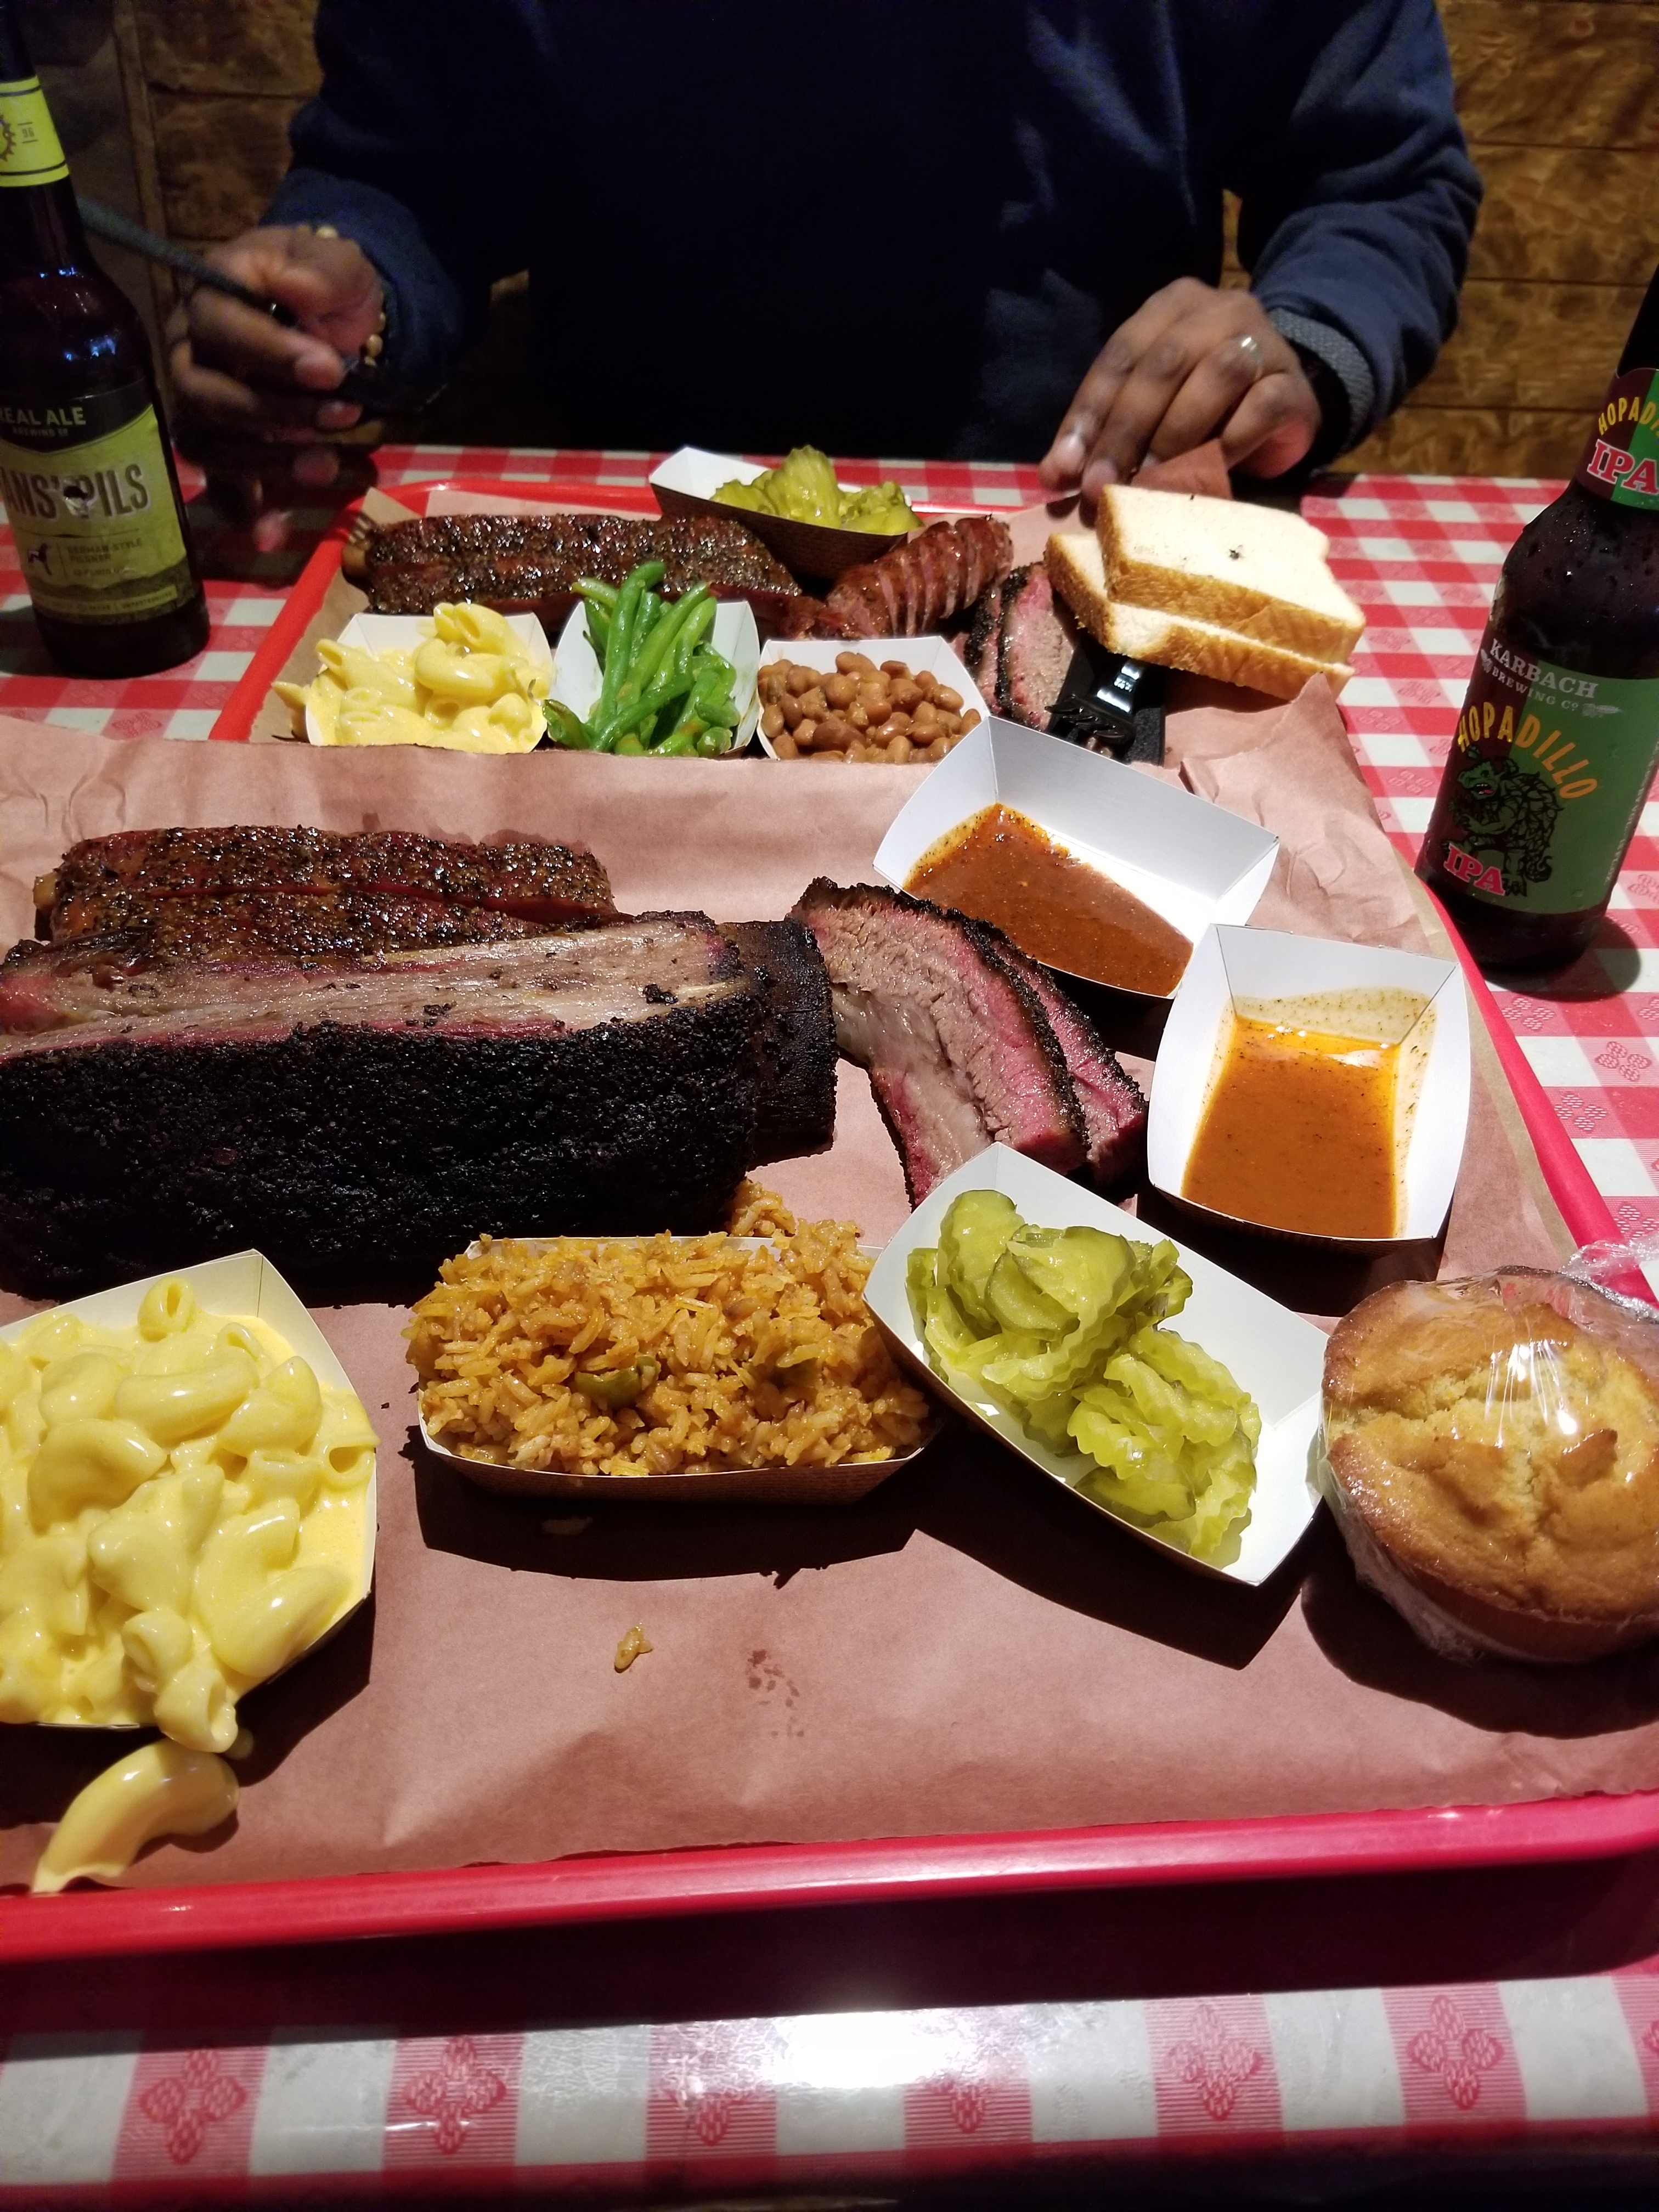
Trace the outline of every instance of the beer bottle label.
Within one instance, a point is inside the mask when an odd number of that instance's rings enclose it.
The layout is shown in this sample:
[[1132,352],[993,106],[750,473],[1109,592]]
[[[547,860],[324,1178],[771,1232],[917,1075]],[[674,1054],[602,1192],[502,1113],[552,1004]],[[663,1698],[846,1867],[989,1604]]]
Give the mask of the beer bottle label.
[[0,187],[42,185],[64,179],[69,173],[57,132],[37,77],[0,82]]
[[1590,494],[1619,505],[1659,512],[1659,369],[1641,368],[1616,377],[1601,407],[1575,475],[1575,481]]
[[195,591],[154,405],[145,384],[137,383],[79,399],[21,400],[0,395],[0,493],[17,544],[27,587],[37,608],[58,618],[90,624],[143,619],[190,603]]
[[1480,901],[1534,914],[1578,913],[1601,904],[1609,895],[1659,757],[1659,679],[1613,679],[1588,676],[1528,656],[1504,642],[1489,625],[1482,641],[1430,831],[1425,859]]

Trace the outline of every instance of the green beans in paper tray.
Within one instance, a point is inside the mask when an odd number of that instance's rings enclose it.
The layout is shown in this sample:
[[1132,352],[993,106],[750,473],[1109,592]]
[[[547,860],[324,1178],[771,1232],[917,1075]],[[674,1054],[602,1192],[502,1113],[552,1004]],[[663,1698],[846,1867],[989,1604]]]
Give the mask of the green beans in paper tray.
[[758,642],[752,612],[744,602],[717,602],[707,584],[699,583],[672,602],[659,598],[663,564],[649,561],[635,568],[619,587],[585,577],[575,586],[581,600],[560,641],[551,694],[544,708],[550,738],[559,746],[622,756],[720,757],[747,744],[754,726]]

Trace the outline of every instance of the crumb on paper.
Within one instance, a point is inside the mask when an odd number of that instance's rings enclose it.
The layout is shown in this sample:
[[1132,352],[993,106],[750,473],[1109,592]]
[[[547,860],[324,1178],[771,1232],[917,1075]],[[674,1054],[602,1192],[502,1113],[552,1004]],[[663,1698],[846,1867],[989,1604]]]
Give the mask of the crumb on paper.
[[613,1663],[616,1672],[626,1672],[639,1656],[654,1649],[640,1625],[635,1624],[621,1639],[617,1648]]
[[592,1525],[592,1516],[569,1516],[544,1520],[541,1524],[542,1534],[557,1537],[569,1537],[578,1535]]

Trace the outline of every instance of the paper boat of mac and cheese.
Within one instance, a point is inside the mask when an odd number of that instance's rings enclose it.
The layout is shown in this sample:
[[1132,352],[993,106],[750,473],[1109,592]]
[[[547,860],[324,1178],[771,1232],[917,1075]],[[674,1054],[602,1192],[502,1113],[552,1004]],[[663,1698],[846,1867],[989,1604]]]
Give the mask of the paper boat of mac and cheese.
[[[316,1323],[289,1283],[260,1253],[250,1250],[189,1267],[176,1268],[74,1300],[0,1328],[0,1344],[10,1342],[52,1314],[69,1314],[99,1327],[118,1328],[133,1326],[146,1293],[161,1285],[177,1280],[189,1286],[199,1308],[209,1314],[257,1318],[288,1343],[292,1353],[308,1362],[322,1387],[356,1393],[356,1387]],[[368,1596],[373,1584],[377,1515],[377,1471],[374,1466],[362,1491],[362,1540],[349,1587],[321,1630],[288,1664],[300,1663],[333,1636]],[[131,1729],[149,1723],[118,1722],[95,1724]],[[52,1721],[45,1725],[91,1727],[93,1723]]]
[[[392,615],[358,612],[343,626],[335,642],[376,654],[400,652],[412,653],[433,636],[431,616]],[[518,613],[503,617],[508,629],[519,638],[541,679],[544,694],[552,683],[553,652],[542,623],[533,613]],[[306,712],[306,740],[313,746],[329,747],[334,744],[331,715],[320,711],[314,698],[308,699]],[[321,671],[316,669],[306,681],[309,690]],[[440,733],[434,730],[431,744],[441,750]]]

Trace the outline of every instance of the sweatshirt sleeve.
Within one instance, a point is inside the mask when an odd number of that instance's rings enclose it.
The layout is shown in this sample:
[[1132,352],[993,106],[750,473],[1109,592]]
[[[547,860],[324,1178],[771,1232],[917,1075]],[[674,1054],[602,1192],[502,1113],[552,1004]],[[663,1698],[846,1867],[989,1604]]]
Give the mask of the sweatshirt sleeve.
[[1346,0],[1346,4],[1310,10],[1322,33],[1274,70],[1282,96],[1265,99],[1235,163],[1242,201],[1239,252],[1265,310],[1289,338],[1326,364],[1346,392],[1351,416],[1341,446],[1358,444],[1430,370],[1453,327],[1481,190],[1456,116],[1449,58],[1434,0]]
[[[393,404],[418,404],[444,383],[465,343],[483,326],[490,283],[525,264],[511,210],[518,196],[500,188],[500,142],[467,152],[479,123],[499,106],[487,94],[480,107],[469,78],[489,61],[454,37],[453,0],[401,0],[395,15],[380,0],[321,0],[314,32],[324,76],[321,93],[296,113],[289,131],[295,161],[263,218],[267,223],[328,223],[360,246],[379,272],[386,295],[387,338],[378,391]],[[483,173],[489,172],[497,190],[486,192]]]

